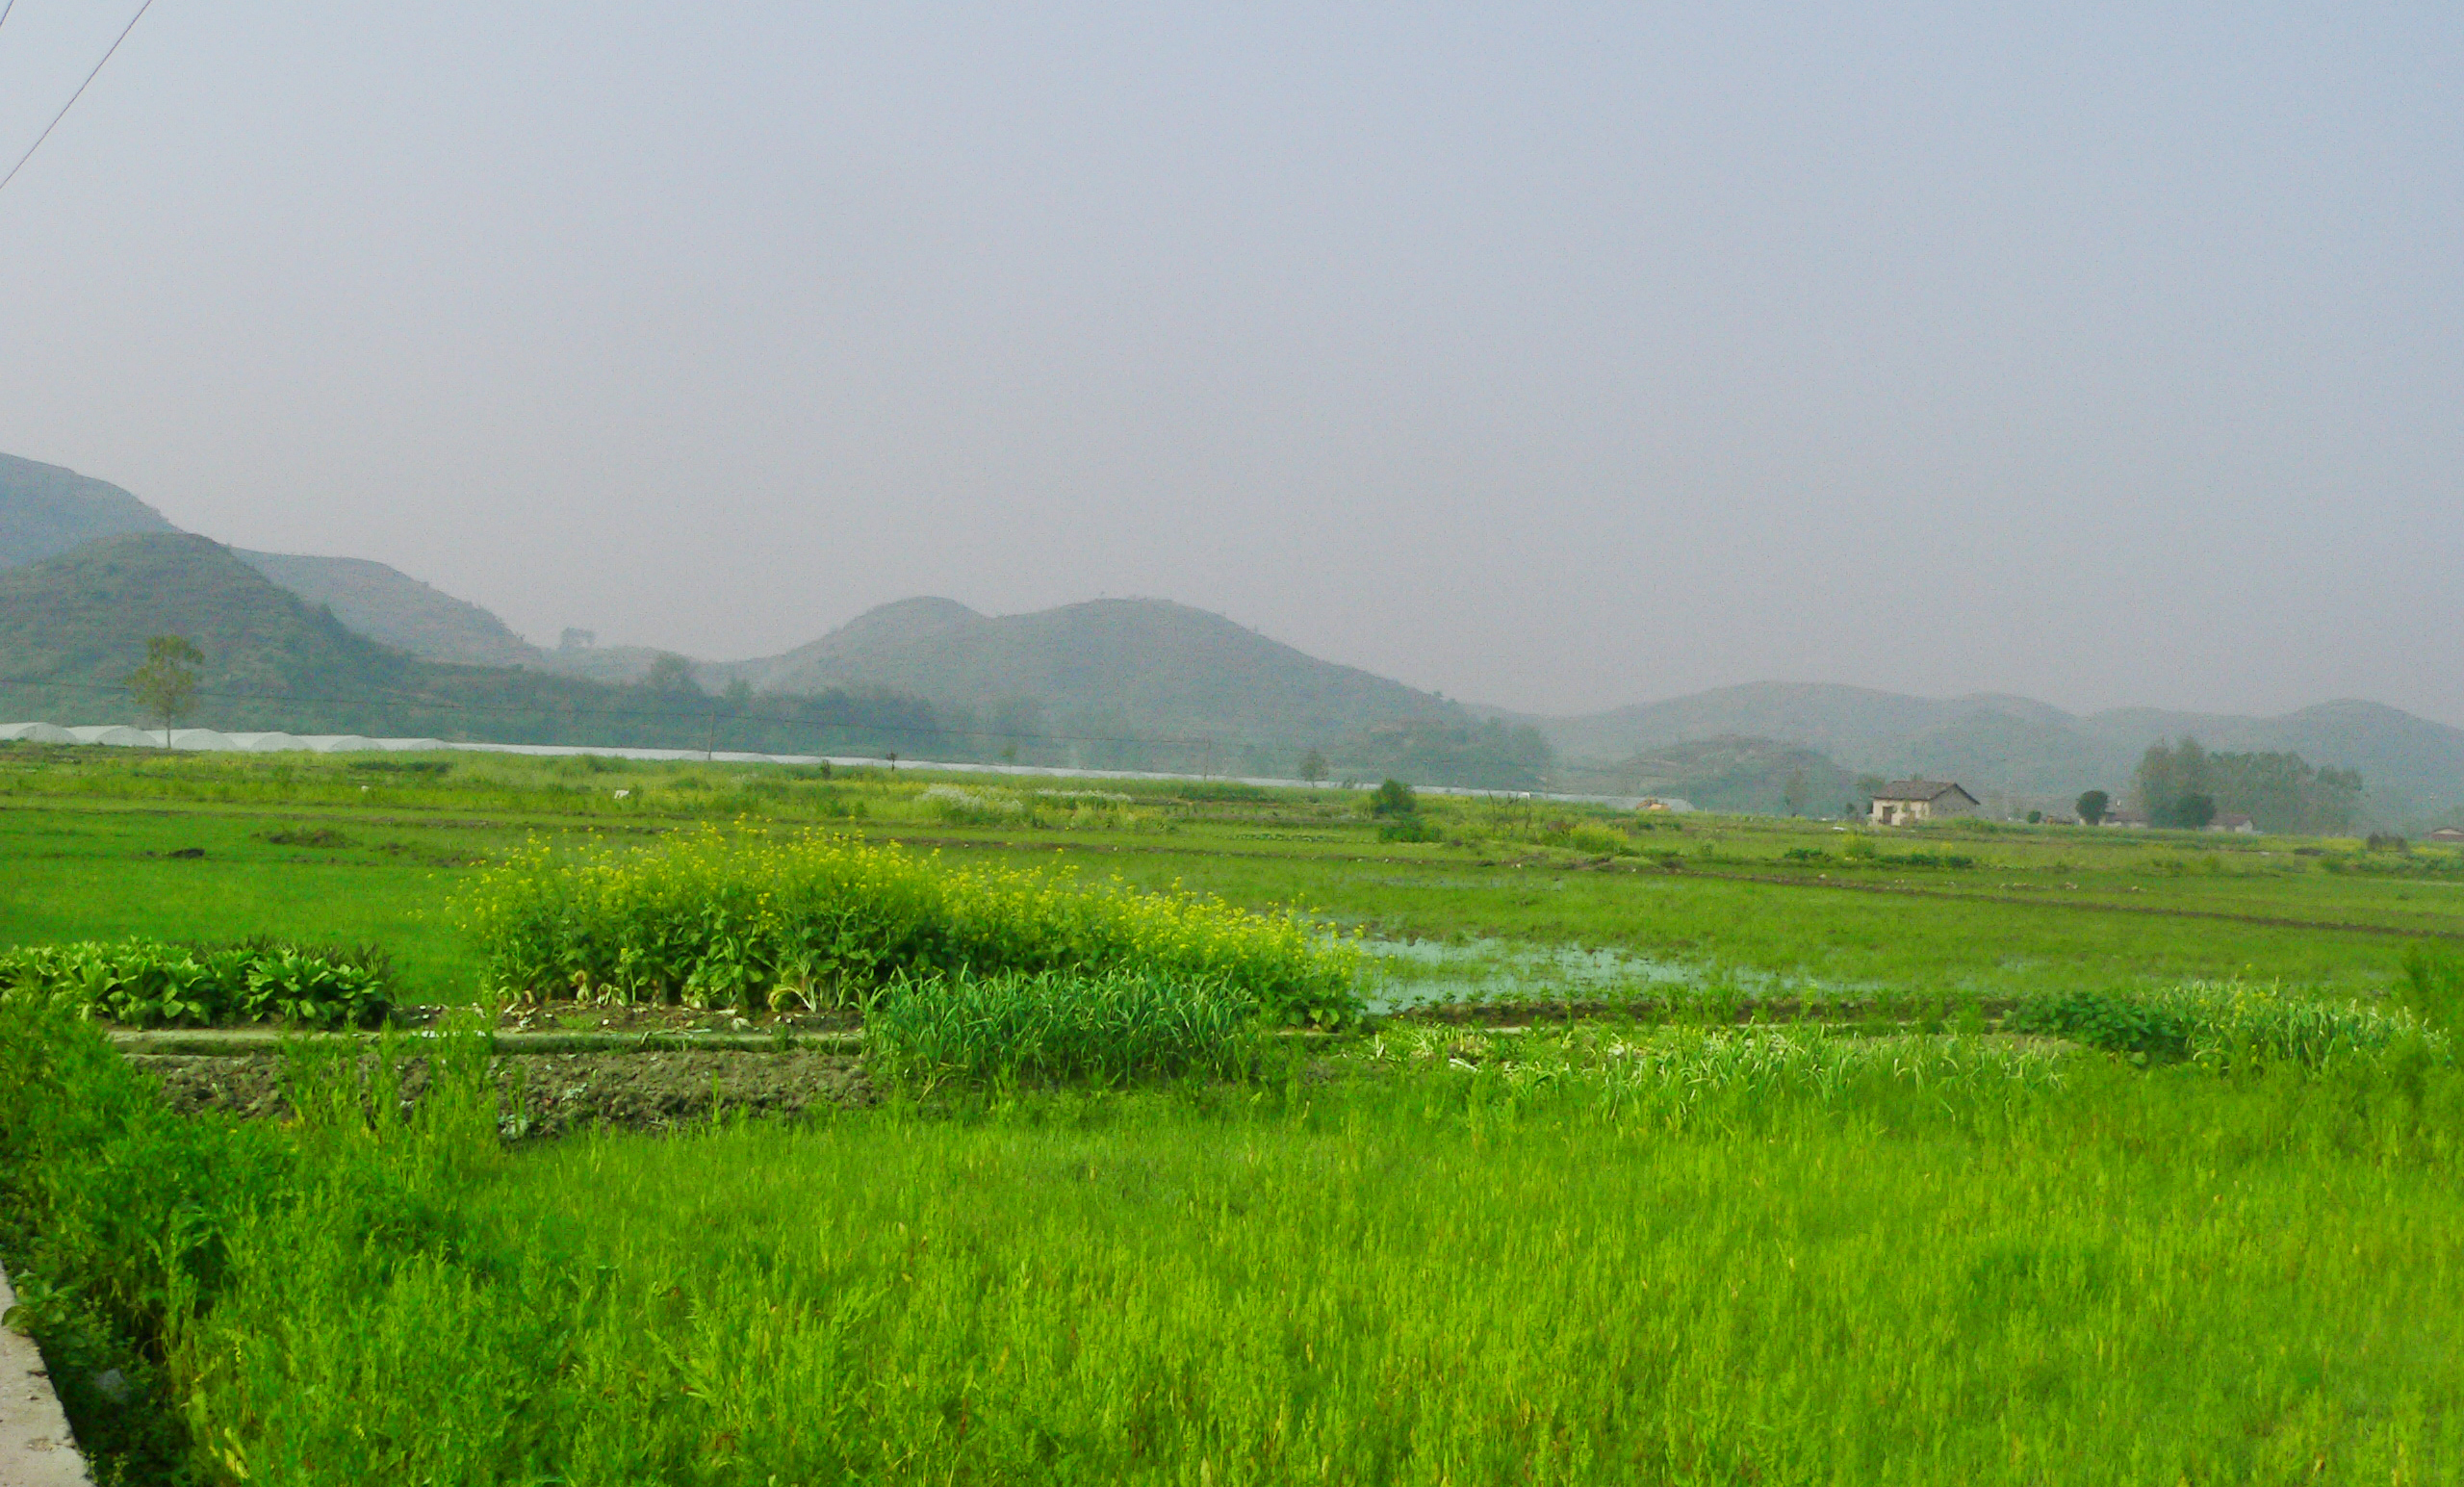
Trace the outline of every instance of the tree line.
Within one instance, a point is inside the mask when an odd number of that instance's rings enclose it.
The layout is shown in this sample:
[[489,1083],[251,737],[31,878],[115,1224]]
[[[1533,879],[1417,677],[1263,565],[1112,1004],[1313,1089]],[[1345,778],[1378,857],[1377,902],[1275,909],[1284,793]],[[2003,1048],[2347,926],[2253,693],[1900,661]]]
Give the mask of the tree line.
[[2150,744],[2134,773],[2134,792],[2152,826],[2181,829],[2203,829],[2224,813],[2246,814],[2261,831],[2334,835],[2348,831],[2360,814],[2363,782],[2359,771],[2311,765],[2297,753],[2210,753],[2192,735],[2175,741]]

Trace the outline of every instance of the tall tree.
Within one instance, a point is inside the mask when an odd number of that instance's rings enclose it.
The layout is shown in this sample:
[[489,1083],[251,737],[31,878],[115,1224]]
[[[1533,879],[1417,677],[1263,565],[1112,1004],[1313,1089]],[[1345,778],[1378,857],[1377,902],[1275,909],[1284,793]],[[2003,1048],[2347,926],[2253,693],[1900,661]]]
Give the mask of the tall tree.
[[2198,828],[2212,820],[2216,809],[2209,755],[2194,737],[2186,735],[2170,746],[2161,739],[2147,748],[2135,773],[2134,787],[2151,825],[2162,828]]
[[2074,806],[2079,819],[2083,824],[2092,826],[2100,825],[2111,803],[2107,792],[2100,789],[2092,789],[2081,793]]
[[2338,833],[2349,828],[2359,809],[2362,782],[2358,772],[2312,766],[2297,753],[2213,754],[2208,757],[2212,791],[2220,808],[2248,815],[2262,830],[2283,833]]
[[167,749],[175,726],[191,712],[205,656],[193,642],[179,634],[161,634],[148,638],[146,659],[124,679],[139,705],[162,725]]
[[691,660],[672,653],[660,653],[654,656],[640,683],[651,691],[669,694],[699,693],[700,689],[695,679]]

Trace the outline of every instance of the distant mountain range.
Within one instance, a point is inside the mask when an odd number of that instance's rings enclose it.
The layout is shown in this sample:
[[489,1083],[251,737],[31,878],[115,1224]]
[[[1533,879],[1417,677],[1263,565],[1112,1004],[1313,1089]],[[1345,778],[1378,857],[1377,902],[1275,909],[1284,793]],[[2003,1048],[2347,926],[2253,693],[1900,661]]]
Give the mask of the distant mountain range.
[[[2121,793],[2142,752],[2155,740],[2193,733],[2213,750],[2286,752],[2363,773],[2375,819],[2417,822],[2464,809],[2464,732],[2369,702],[2333,702],[2273,719],[2126,708],[2081,716],[2019,696],[1920,698],[1837,685],[1756,683],[1565,719],[1476,708],[1276,643],[1224,617],[1160,600],[1105,600],[1001,618],[933,597],[887,603],[783,654],[737,661],[692,660],[643,647],[534,647],[488,611],[372,560],[235,551],[185,533],[129,492],[59,467],[0,455],[0,714],[26,714],[37,700],[65,717],[105,718],[78,699],[110,696],[151,632],[176,628],[200,641],[216,667],[208,688],[291,700],[224,711],[222,727],[339,727],[496,736],[551,727],[566,741],[624,741],[636,721],[660,736],[710,735],[722,714],[773,740],[821,723],[940,756],[1286,775],[1314,751],[1333,775],[1526,788],[1547,783],[1602,793],[1681,795],[1711,808],[1836,810],[1861,775],[1951,778],[2002,801],[2058,801],[2092,787]],[[421,698],[404,715],[377,699]],[[764,701],[721,703],[731,687]]]
[[[479,665],[529,664],[541,654],[489,611],[428,586],[384,564],[365,559],[280,554],[233,549],[231,553],[309,604],[326,606],[346,628],[425,659]],[[58,467],[0,454],[0,569],[40,562],[99,537],[181,532],[158,511],[122,488]]]
[[1460,705],[1357,669],[1320,660],[1211,613],[1160,600],[1103,600],[996,619],[945,599],[921,598],[878,606],[821,638],[780,655],[720,668],[763,691],[802,692],[870,681],[973,710],[980,718],[1045,722],[1062,732],[1144,731],[1217,738],[1228,746],[1331,743],[1380,726],[1414,723],[1467,728],[1476,721]]
[[0,709],[12,721],[127,722],[147,726],[122,683],[154,634],[177,631],[196,643],[206,658],[194,711],[187,721],[215,729],[784,752],[924,753],[949,739],[952,721],[922,700],[874,689],[753,699],[723,708],[697,691],[609,684],[526,667],[473,666],[424,660],[350,629],[330,611],[276,585],[237,554],[209,539],[183,533],[141,532],[95,539],[37,562],[0,571]]
[[1675,743],[1726,736],[1778,739],[1817,749],[1858,774],[1957,780],[1996,795],[2059,800],[2089,788],[2126,790],[2140,756],[2152,742],[2192,734],[2213,751],[2299,753],[2308,762],[2361,770],[2377,817],[2397,822],[2435,815],[2464,804],[2464,731],[2362,700],[2330,702],[2273,719],[2130,707],[2078,717],[2035,700],[1997,694],[1928,699],[1837,685],[1758,683],[1727,688],[1577,718],[1533,720],[1568,760],[1644,762]]

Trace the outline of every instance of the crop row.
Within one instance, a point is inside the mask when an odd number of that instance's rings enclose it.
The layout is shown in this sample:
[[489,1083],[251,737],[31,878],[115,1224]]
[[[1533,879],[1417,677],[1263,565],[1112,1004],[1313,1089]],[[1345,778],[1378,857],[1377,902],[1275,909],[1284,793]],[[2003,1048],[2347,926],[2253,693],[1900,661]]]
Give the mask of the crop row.
[[232,1022],[276,1021],[315,1028],[372,1025],[387,1011],[388,959],[375,947],[307,947],[262,937],[220,945],[179,944],[148,939],[32,946],[0,952],[0,998],[29,1000],[130,1026],[202,1026]]

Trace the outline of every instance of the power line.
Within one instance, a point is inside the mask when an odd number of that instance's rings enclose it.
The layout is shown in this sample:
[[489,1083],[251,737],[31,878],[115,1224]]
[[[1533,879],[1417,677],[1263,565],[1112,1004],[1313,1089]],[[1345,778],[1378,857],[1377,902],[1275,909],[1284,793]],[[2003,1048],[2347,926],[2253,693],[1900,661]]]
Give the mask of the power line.
[[[0,178],[0,191],[4,191],[49,136],[106,64],[152,4],[154,0],[143,0],[136,13],[66,102],[33,143],[5,176]],[[5,21],[7,11],[0,8],[0,23]],[[8,0],[8,8],[13,9],[14,0]]]
[[6,4],[0,4],[0,26],[4,26],[9,14],[13,8],[14,0],[6,0]]

